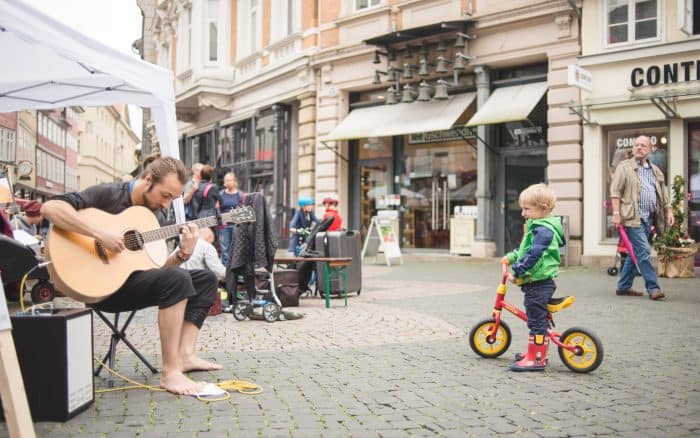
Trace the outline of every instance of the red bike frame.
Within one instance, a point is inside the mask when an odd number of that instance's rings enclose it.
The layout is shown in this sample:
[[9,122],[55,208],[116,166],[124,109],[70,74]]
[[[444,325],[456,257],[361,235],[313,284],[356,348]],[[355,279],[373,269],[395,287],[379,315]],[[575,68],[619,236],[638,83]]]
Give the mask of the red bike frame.
[[[496,298],[492,315],[495,321],[488,338],[489,343],[495,342],[495,337],[500,326],[502,310],[506,310],[526,323],[528,320],[526,313],[521,310],[517,307],[505,300],[506,288],[506,283],[508,279],[508,272],[507,265],[503,264],[502,267],[503,274],[501,283],[498,288]],[[552,342],[561,347],[575,353],[577,352],[576,347],[572,345],[568,345],[564,344],[559,341],[560,333],[553,331],[554,323],[552,314],[548,312],[548,335]]]

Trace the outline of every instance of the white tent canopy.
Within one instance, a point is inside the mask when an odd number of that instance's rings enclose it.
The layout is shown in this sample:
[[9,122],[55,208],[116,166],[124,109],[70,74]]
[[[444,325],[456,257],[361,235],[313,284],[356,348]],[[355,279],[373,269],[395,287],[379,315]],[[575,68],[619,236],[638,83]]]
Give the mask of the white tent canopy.
[[87,37],[46,16],[18,0],[0,0],[0,52],[4,58],[0,72],[0,112],[9,112],[27,109],[45,109],[70,106],[107,106],[120,103],[150,108],[162,154],[179,158],[175,109],[173,73],[168,70],[121,53]]

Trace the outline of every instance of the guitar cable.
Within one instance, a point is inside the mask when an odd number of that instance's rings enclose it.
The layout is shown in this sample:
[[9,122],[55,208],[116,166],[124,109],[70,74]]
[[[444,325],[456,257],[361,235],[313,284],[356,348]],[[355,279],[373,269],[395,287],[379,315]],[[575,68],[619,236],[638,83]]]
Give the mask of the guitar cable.
[[31,273],[37,269],[43,268],[47,266],[52,263],[49,261],[38,263],[38,264],[25,273],[21,280],[20,287],[19,291],[20,295],[19,299],[21,312],[25,313],[24,299],[25,289],[25,284],[28,277]]
[[[256,384],[240,380],[226,380],[213,384],[225,391],[225,395],[218,397],[204,396],[196,395],[197,399],[207,403],[212,402],[225,401],[231,397],[230,391],[234,391],[246,395],[255,395],[263,392],[263,388]],[[133,389],[145,389],[151,391],[166,391],[165,389],[158,386],[149,385],[137,382],[115,371],[105,364],[99,358],[94,357],[95,361],[109,372],[132,385],[115,388],[100,389],[95,391],[96,394]],[[22,314],[26,312],[24,302],[25,285],[28,277],[34,270],[48,266],[51,262],[47,261],[38,264],[27,272],[22,278],[20,285],[20,306]],[[37,305],[33,305],[30,310],[36,309]],[[53,301],[48,304],[53,305]],[[42,303],[38,305],[46,304],[48,303]]]
[[[225,401],[231,397],[230,391],[235,391],[241,394],[248,395],[255,395],[263,392],[263,388],[256,384],[240,380],[226,380],[213,384],[225,391],[225,395],[218,397],[204,396],[196,395],[197,399],[204,402],[212,402]],[[93,359],[110,373],[133,385],[114,388],[101,389],[94,391],[97,394],[134,389],[144,389],[152,391],[166,391],[163,387],[150,385],[137,382],[117,372],[109,367],[96,357]]]

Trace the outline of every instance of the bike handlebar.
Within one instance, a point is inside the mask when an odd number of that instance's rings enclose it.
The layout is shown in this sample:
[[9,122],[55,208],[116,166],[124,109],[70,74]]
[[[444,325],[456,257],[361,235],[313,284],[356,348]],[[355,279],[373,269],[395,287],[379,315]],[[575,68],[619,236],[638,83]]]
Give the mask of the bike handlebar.
[[508,265],[504,263],[502,265],[502,284],[506,284],[506,283],[508,276]]

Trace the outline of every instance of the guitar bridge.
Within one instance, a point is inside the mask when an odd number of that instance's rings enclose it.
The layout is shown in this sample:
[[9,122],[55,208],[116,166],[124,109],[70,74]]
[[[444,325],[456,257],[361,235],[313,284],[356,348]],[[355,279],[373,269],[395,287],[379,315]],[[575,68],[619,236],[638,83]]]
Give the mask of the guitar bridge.
[[107,253],[104,247],[101,242],[97,241],[95,241],[95,250],[97,254],[97,255],[104,264],[109,264],[109,260],[107,256]]

